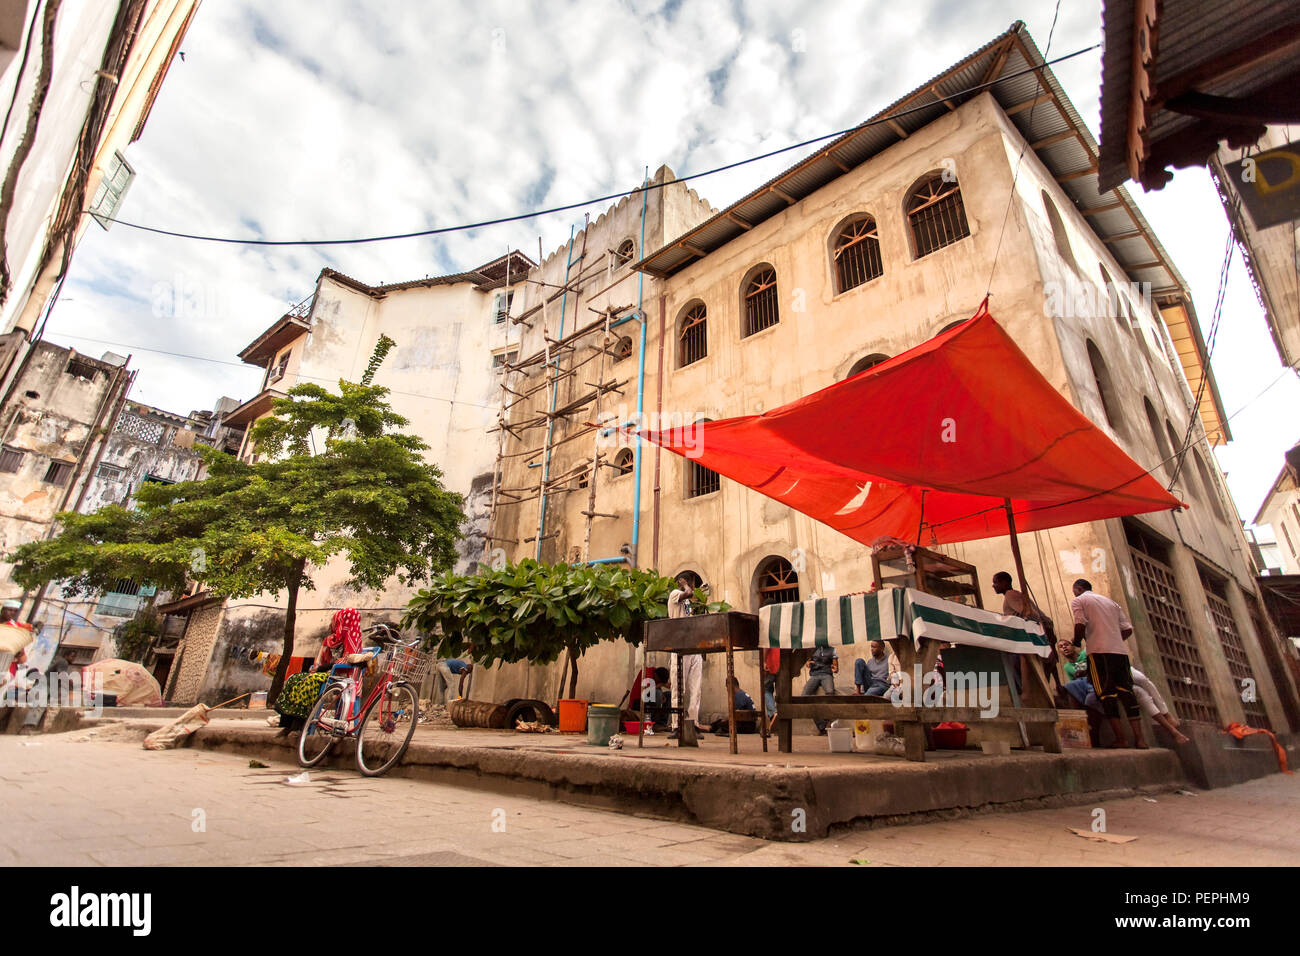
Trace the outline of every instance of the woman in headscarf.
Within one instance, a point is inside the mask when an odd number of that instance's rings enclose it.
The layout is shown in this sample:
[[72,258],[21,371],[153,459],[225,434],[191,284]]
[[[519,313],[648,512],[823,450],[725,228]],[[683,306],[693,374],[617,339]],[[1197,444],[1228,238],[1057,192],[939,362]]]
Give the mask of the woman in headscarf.
[[333,664],[351,654],[360,652],[362,644],[359,611],[353,607],[337,610],[333,616],[331,633],[323,640],[320,652],[311,670],[288,676],[273,709],[280,714],[280,736],[287,736],[291,731],[301,729],[324,688]]

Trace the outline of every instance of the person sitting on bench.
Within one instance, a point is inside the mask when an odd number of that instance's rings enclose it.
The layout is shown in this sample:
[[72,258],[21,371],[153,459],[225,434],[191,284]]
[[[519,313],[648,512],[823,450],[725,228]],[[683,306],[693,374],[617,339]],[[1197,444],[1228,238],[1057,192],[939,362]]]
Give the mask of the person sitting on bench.
[[[730,677],[727,684],[729,692],[733,694],[737,728],[737,733],[757,733],[757,713],[755,703],[749,695],[740,688],[738,678]],[[724,717],[715,721],[710,728],[715,735],[729,735],[729,728],[728,719]]]
[[854,681],[856,693],[861,695],[885,697],[891,688],[891,670],[889,658],[885,650],[884,641],[874,640],[870,642],[871,655],[867,658],[855,660]]

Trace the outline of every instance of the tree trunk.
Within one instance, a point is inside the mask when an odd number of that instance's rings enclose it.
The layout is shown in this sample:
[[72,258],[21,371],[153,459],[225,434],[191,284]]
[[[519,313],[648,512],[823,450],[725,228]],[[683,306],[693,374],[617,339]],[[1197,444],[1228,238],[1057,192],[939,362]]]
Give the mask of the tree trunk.
[[576,687],[578,676],[578,666],[577,657],[574,653],[573,649],[569,647],[569,658],[571,666],[571,670],[569,684],[569,691],[568,695],[569,699],[574,699],[576,694]]
[[267,700],[268,707],[273,706],[283,687],[294,646],[297,598],[305,567],[305,561],[300,560],[293,566],[288,579],[286,588],[288,596],[282,652],[282,656],[272,681]]

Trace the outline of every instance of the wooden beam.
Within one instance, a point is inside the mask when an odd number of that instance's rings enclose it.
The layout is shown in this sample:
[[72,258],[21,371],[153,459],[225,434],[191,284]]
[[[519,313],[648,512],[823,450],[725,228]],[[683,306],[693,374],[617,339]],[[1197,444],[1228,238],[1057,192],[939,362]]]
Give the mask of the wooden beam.
[[684,241],[680,242],[681,247],[694,256],[698,258],[705,258],[706,253]]
[[770,191],[776,194],[786,201],[790,205],[795,204],[798,200],[792,197],[775,186],[770,187]]
[[896,120],[889,118],[886,122],[893,131],[902,139],[908,138],[909,134]]
[[1110,243],[1124,241],[1129,239],[1142,237],[1145,234],[1140,230],[1135,230],[1104,238],[1104,242],[1108,244]]
[[1013,116],[1025,110],[1033,108],[1045,102],[1055,100],[1055,96],[1050,92],[1038,95],[1031,99],[1014,105],[1008,108],[1004,112],[1009,116]]
[[937,89],[937,84],[932,84],[926,89],[933,95],[951,111],[955,111],[956,107],[945,97]]
[[1088,216],[1093,215],[1123,207],[1124,203],[1120,201],[1119,201],[1088,209],[1080,210],[1083,216]]
[[1064,131],[1034,142],[1030,144],[1031,149],[1036,151],[1040,149],[1072,138],[1076,138],[1078,133],[1073,129],[1069,129]]
[[1075,172],[1055,177],[1056,181],[1060,183],[1082,178],[1092,175],[1098,174],[1098,167],[1094,165],[1082,170]]
[[1135,271],[1156,268],[1168,268],[1162,260],[1159,259],[1131,265],[1120,264],[1127,270]]
[[825,155],[827,159],[840,169],[842,172],[846,172],[850,171],[850,167],[841,161],[828,151]]
[[753,224],[745,220],[734,213],[727,210],[726,214],[727,218],[744,229],[748,230],[753,228]]

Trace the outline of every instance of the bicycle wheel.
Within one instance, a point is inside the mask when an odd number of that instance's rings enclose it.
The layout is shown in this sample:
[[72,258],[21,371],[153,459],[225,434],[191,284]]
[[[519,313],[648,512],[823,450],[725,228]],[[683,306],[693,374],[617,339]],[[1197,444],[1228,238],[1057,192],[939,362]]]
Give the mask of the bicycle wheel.
[[311,767],[320,762],[332,749],[338,738],[337,732],[329,726],[322,726],[321,718],[328,720],[337,720],[342,693],[342,689],[336,685],[327,688],[314,706],[301,732],[298,750],[299,762],[304,767]]
[[363,716],[357,735],[358,741],[356,756],[358,769],[364,776],[377,776],[383,774],[400,760],[409,745],[419,718],[418,700],[414,689],[406,682],[394,682],[382,693]]

